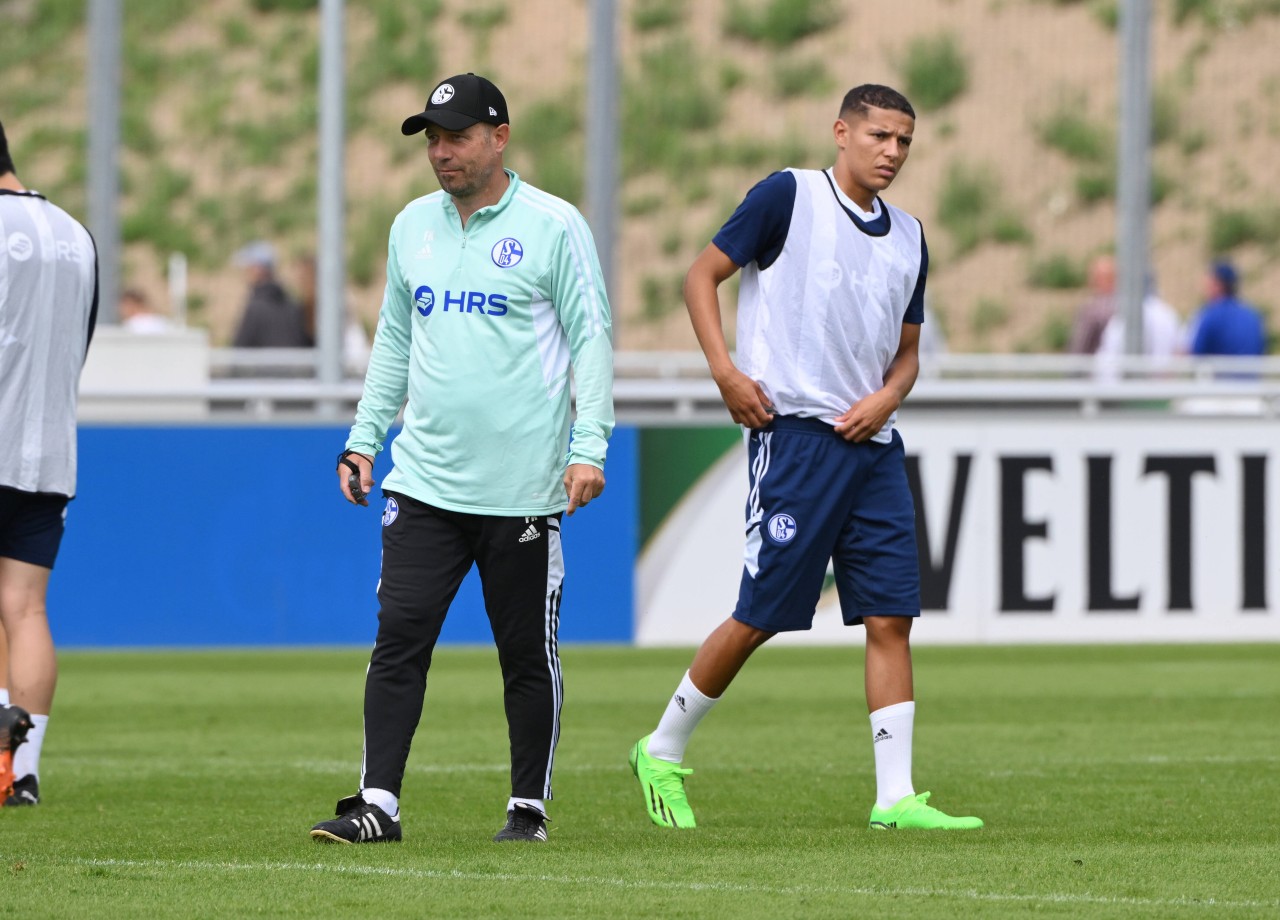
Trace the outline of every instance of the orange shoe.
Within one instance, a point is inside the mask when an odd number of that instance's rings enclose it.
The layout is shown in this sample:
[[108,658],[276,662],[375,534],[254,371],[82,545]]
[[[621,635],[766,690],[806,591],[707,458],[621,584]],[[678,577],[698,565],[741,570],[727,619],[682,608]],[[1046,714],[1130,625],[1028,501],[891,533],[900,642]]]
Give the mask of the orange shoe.
[[12,767],[13,754],[21,744],[25,742],[28,731],[34,726],[28,713],[22,708],[7,704],[0,707],[0,807],[12,795],[15,778]]

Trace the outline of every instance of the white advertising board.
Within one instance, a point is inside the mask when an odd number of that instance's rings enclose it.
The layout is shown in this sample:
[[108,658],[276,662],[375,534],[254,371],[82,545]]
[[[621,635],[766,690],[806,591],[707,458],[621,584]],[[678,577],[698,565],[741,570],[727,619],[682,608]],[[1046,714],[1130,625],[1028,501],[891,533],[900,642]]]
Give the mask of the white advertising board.
[[[1280,587],[1276,576],[1280,535],[1280,443],[1275,420],[1144,414],[1093,419],[1025,413],[904,413],[902,427],[917,506],[924,615],[913,631],[913,642],[962,643],[1280,641]],[[741,444],[707,471],[655,533],[637,564],[637,645],[697,645],[733,608],[742,571],[743,513],[747,479],[745,446]],[[781,635],[776,642],[861,643],[864,631],[843,626],[834,589],[823,592],[812,631]]]

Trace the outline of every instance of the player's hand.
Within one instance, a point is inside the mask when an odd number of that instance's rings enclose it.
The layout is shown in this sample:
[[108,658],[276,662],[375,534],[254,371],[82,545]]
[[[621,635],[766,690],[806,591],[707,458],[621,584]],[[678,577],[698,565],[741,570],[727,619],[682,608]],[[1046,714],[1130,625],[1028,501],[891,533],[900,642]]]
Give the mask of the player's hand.
[[[347,455],[346,459],[356,464],[360,471],[361,490],[367,494],[371,492],[375,484],[372,476],[373,460],[368,456],[353,452]],[[357,502],[351,492],[348,482],[348,477],[352,475],[350,470],[344,463],[338,463],[337,470],[340,490],[348,502],[368,506],[369,502],[366,497]]]
[[763,428],[769,424],[773,416],[773,406],[759,383],[735,368],[715,379],[723,400],[734,422],[750,428]]
[[603,492],[605,485],[605,479],[602,470],[589,464],[576,463],[568,466],[563,481],[568,497],[567,514],[572,516],[577,508],[584,506]]
[[885,390],[880,390],[861,400],[844,413],[836,418],[835,431],[848,441],[855,442],[866,441],[880,431],[898,406],[898,400],[890,393]]

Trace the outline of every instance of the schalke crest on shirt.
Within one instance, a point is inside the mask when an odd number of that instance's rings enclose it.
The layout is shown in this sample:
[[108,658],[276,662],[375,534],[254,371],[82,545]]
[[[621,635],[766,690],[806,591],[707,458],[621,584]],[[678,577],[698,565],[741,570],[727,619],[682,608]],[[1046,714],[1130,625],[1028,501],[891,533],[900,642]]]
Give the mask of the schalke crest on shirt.
[[520,242],[513,238],[504,238],[496,243],[493,248],[491,254],[494,264],[502,268],[511,268],[518,264],[523,256],[523,248]]

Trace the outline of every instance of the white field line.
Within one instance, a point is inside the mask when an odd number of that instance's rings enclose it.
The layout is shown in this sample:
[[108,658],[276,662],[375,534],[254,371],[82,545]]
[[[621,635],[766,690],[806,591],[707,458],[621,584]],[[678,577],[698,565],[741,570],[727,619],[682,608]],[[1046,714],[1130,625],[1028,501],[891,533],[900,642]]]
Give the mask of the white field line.
[[1053,904],[1077,904],[1148,907],[1190,907],[1240,909],[1280,909],[1280,900],[1225,900],[1214,898],[1140,898],[1082,894],[1013,894],[962,889],[910,887],[899,888],[862,886],[772,886],[713,881],[703,882],[681,882],[668,879],[657,881],[622,879],[611,877],[421,869],[389,867],[275,862],[252,863],[176,860],[72,859],[38,859],[31,862],[61,865],[129,869],[172,869],[218,873],[260,872],[303,873],[334,873],[350,875],[468,882],[571,885],[590,887],[609,887],[624,890],[681,890],[753,894],[802,895],[823,894],[885,897],[901,896],[998,903]]
[[[1057,777],[1078,767],[1098,769],[1139,764],[1182,765],[1210,764],[1217,765],[1280,764],[1280,756],[1260,754],[1247,756],[1215,755],[1185,757],[1153,755],[1114,760],[1060,761],[1013,770],[991,770],[978,773],[990,778],[1031,777]],[[68,767],[91,766],[97,773],[104,767],[126,767],[131,770],[152,773],[171,772],[170,762],[147,764],[132,756],[116,755],[62,755],[57,758],[58,763]],[[458,763],[446,764],[416,763],[411,760],[406,766],[406,774],[434,775],[506,773],[510,770],[510,763]],[[350,760],[328,759],[307,759],[291,761],[288,768],[305,773],[338,774],[359,772],[359,758],[354,756]],[[252,770],[269,767],[278,771],[279,764],[260,759],[218,757],[205,759],[202,764],[211,772],[223,772],[229,769]],[[606,764],[583,764],[557,763],[557,774],[627,773],[625,758]],[[844,765],[828,764],[813,767],[808,771],[822,774],[859,772]],[[725,774],[739,771],[738,764],[706,764],[703,768]],[[199,769],[199,763],[188,766],[187,772]]]
[[[157,764],[153,761],[149,764],[128,756],[59,756],[56,761],[62,766],[92,766],[97,773],[102,767],[126,767],[131,770],[153,773],[172,773],[171,761]],[[511,768],[509,763],[415,764],[411,762],[406,767],[407,774],[457,774],[508,773]],[[360,763],[357,755],[348,760],[300,760],[289,763],[289,769],[307,773],[359,773]],[[224,772],[229,769],[250,770],[268,768],[278,770],[280,765],[264,760],[253,760],[245,758],[219,758],[206,759],[183,770],[188,773],[202,766],[209,772]],[[613,764],[596,765],[556,764],[556,774],[627,772],[626,757]]]

